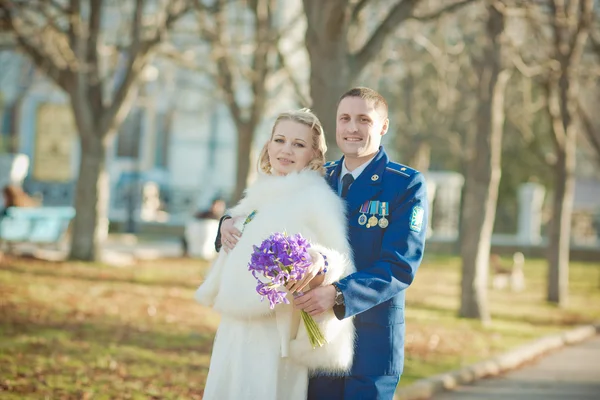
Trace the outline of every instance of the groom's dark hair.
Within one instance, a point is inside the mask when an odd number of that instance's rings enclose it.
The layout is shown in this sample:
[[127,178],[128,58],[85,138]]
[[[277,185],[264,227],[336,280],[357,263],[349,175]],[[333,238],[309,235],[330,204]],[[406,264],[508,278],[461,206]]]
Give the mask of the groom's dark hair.
[[356,87],[349,90],[342,95],[338,101],[338,106],[343,99],[349,97],[358,97],[367,100],[372,101],[375,109],[381,112],[383,118],[387,118],[388,114],[388,107],[387,103],[385,99],[381,94],[374,90],[366,87]]

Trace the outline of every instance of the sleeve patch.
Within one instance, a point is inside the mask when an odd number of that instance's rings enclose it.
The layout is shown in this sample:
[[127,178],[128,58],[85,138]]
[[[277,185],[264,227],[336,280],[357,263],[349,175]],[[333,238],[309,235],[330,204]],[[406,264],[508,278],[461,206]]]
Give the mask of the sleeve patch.
[[421,206],[415,205],[417,206],[414,206],[411,213],[410,224],[409,229],[413,231],[418,233],[421,232],[423,223],[424,215],[424,210]]

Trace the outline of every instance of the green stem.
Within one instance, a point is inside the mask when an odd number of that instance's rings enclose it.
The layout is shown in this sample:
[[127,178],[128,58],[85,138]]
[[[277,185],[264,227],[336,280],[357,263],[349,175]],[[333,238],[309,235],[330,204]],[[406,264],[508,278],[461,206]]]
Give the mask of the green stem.
[[304,311],[301,311],[301,316],[308,334],[309,339],[313,348],[314,349],[318,347],[322,347],[327,342],[325,338],[320,329],[314,320],[309,314]]

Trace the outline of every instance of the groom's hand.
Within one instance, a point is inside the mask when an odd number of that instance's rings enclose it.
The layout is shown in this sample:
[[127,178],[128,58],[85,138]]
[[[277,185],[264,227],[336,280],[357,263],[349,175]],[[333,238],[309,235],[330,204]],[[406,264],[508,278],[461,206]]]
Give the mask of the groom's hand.
[[295,298],[294,303],[295,308],[303,310],[312,316],[315,316],[321,314],[326,311],[333,308],[335,301],[336,289],[331,285],[324,286],[320,286],[311,290],[303,295]]

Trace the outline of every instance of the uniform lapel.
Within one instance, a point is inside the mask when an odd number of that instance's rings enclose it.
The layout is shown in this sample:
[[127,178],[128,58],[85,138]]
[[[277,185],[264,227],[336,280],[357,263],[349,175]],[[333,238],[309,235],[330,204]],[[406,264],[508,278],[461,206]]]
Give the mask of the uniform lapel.
[[333,168],[329,171],[327,173],[326,177],[327,181],[333,190],[338,194],[339,176],[341,172],[341,166],[343,162],[343,157],[338,163],[335,168]]
[[374,200],[381,192],[383,188],[381,184],[385,168],[388,162],[388,157],[382,147],[371,163],[360,175],[352,185],[349,190],[347,198],[347,207],[348,217],[351,217],[359,212],[362,205],[365,201]]

